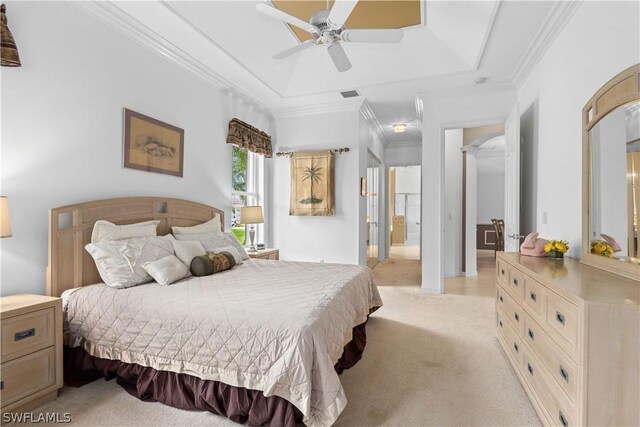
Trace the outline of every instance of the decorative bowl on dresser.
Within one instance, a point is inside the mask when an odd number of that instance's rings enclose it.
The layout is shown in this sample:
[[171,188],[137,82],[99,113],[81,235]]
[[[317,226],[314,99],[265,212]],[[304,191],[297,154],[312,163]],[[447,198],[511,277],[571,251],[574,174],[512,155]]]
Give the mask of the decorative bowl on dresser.
[[250,258],[256,259],[279,260],[279,249],[264,248],[266,249],[260,249],[255,252],[247,252]]
[[496,264],[496,321],[498,341],[506,354],[540,418],[545,425],[570,426],[616,426],[640,424],[640,284],[636,281],[589,266],[569,258],[561,262],[499,251]]
[[1,340],[0,390],[1,408],[2,413],[27,411],[57,397],[58,391],[63,386],[62,302],[60,298],[36,295],[16,295],[0,298]]

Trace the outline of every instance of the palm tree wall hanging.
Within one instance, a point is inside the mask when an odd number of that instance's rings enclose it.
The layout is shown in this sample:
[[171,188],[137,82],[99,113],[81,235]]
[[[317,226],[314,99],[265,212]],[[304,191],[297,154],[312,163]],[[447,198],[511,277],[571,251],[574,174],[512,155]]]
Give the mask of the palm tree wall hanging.
[[334,185],[334,153],[330,150],[324,151],[302,152],[293,153],[290,160],[291,168],[291,182],[290,215],[309,216],[335,216]]

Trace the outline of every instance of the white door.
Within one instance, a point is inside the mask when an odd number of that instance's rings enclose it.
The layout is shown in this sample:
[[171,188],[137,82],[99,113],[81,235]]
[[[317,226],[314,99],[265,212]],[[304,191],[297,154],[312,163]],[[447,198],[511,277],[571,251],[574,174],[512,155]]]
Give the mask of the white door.
[[520,238],[519,232],[520,228],[519,220],[520,222],[520,119],[517,102],[505,122],[505,219],[504,246],[506,252],[519,252]]
[[420,241],[420,219],[421,213],[420,194],[407,194],[406,203],[406,245],[419,245]]

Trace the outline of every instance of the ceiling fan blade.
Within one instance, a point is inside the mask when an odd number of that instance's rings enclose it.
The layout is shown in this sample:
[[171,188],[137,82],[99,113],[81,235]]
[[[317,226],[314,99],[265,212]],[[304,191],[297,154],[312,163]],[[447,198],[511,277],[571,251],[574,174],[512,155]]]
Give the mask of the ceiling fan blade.
[[335,43],[335,42],[328,46],[327,50],[334,64],[339,72],[343,72],[349,70],[352,66],[352,65],[340,43]]
[[342,40],[348,42],[371,43],[398,43],[403,39],[404,33],[402,29],[378,29],[374,30],[370,29],[357,29],[355,30],[346,30],[341,33]]
[[277,9],[267,4],[263,3],[259,3],[255,6],[257,10],[269,16],[285,22],[298,27],[304,30],[313,34],[318,33],[318,28],[311,24],[302,20]]
[[329,14],[327,21],[328,26],[332,29],[338,29],[342,28],[353,10],[357,4],[358,0],[335,0],[334,4]]
[[308,40],[304,42],[299,44],[298,44],[291,48],[281,52],[273,56],[274,59],[283,59],[294,54],[314,45],[315,45],[315,40]]

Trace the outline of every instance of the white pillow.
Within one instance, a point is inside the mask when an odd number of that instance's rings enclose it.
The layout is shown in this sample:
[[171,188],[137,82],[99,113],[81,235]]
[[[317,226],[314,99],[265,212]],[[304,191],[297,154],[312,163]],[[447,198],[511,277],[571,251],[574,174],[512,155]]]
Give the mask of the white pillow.
[[249,258],[249,256],[244,248],[232,232],[215,232],[213,233],[186,235],[175,235],[176,239],[182,241],[187,241],[191,240],[200,242],[205,251],[213,252],[217,252],[219,248],[231,246],[235,248],[244,261]]
[[121,225],[117,225],[105,220],[97,220],[94,225],[91,238],[91,243],[120,240],[138,237],[157,236],[157,227],[161,220],[154,220],[131,224]]
[[195,240],[185,241],[174,240],[173,243],[172,241],[175,254],[180,261],[190,269],[191,261],[197,256],[201,256],[206,255],[206,251],[200,242]]
[[250,258],[244,247],[238,240],[236,236],[231,232],[225,232],[224,234],[226,235],[228,240],[231,244],[238,252],[241,256],[243,260]]
[[171,226],[173,235],[177,237],[179,235],[192,235],[209,233],[214,232],[221,232],[221,225],[220,216],[216,215],[214,218],[204,223],[198,225],[187,227],[180,227],[176,226],[172,227]]
[[226,246],[228,247],[223,247],[219,248],[214,251],[215,253],[226,252],[230,253],[234,258],[237,266],[238,265],[243,264],[243,258],[233,246]]
[[109,286],[116,288],[127,288],[151,281],[152,277],[143,269],[142,264],[160,259],[173,254],[172,235],[157,237],[143,237],[107,242],[90,243],[85,246],[86,250],[90,253],[94,260],[101,278]]
[[177,281],[190,275],[190,271],[183,263],[183,262],[173,255],[170,255],[161,259],[154,261],[143,263],[142,266],[147,273],[159,284],[165,286],[169,285]]

